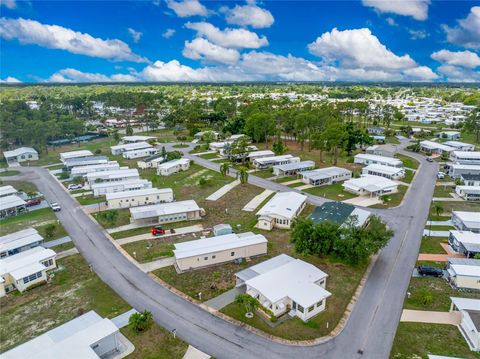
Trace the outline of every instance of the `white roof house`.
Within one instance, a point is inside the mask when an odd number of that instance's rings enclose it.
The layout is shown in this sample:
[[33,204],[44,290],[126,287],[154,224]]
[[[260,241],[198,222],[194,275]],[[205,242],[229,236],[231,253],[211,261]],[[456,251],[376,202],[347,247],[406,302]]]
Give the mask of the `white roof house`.
[[464,186],[460,185],[455,187],[455,191],[458,195],[466,200],[473,201],[479,201],[480,199],[480,185],[476,186]]
[[137,178],[138,179],[109,182],[93,183],[90,187],[93,192],[95,197],[101,196],[110,193],[135,190],[146,188],[152,188],[152,182],[145,179]]
[[0,204],[0,211],[8,211],[8,210],[20,207],[26,206],[26,202],[23,199],[16,195],[9,195],[1,197]]
[[111,146],[111,154],[114,155],[119,155],[123,153],[124,152],[142,149],[149,148],[153,148],[151,147],[153,146],[146,142],[137,142],[133,143],[121,144],[119,145]]
[[98,359],[109,353],[119,350],[118,328],[113,322],[108,319],[100,317],[96,312],[90,311],[29,341],[14,348],[1,355],[5,359],[17,359],[32,358],[41,359],[64,358],[74,357],[86,359]]
[[344,168],[336,167],[327,167],[329,168],[314,169],[316,170],[306,171],[302,173],[303,181],[308,184],[313,185],[319,185],[335,183],[349,179],[352,175],[351,171]]
[[292,220],[296,218],[304,208],[307,198],[306,196],[292,191],[287,192],[281,192],[274,195],[256,214],[259,218],[259,222],[257,226],[262,229],[270,230],[274,227],[285,228],[290,228]]
[[271,167],[271,166],[284,164],[296,162],[300,162],[300,158],[298,157],[294,157],[293,155],[287,154],[287,155],[264,157],[254,159],[253,162],[254,166],[260,169],[265,168]]
[[38,231],[33,228],[29,228],[9,234],[0,237],[0,258],[15,254],[21,251],[37,246],[43,242],[43,237],[39,235]]
[[121,138],[122,142],[124,143],[128,143],[145,142],[151,139],[152,139],[156,138],[151,136],[137,135],[134,135],[130,136],[125,136]]
[[403,163],[401,160],[394,158],[369,154],[358,154],[354,156],[354,163],[362,164],[365,165],[374,164],[378,164],[395,167],[403,167]]
[[34,149],[30,147],[22,147],[9,151],[4,151],[3,154],[7,162],[21,162],[31,160],[38,160],[38,152]]
[[466,256],[470,256],[480,252],[480,233],[476,233],[471,231],[454,230],[450,230],[448,241],[452,248],[456,251],[465,254]]
[[136,179],[140,178],[139,173],[137,169],[118,169],[120,170],[115,170],[96,172],[87,173],[86,178],[89,184],[92,185],[94,184],[96,180],[101,180],[104,182],[112,182],[131,179]]
[[129,150],[122,153],[122,157],[128,159],[133,159],[152,156],[158,154],[159,150],[157,148],[151,147],[147,147],[149,148],[144,148],[132,150]]
[[450,155],[450,159],[455,162],[459,164],[472,165],[480,165],[480,151],[453,151]]
[[380,155],[380,156],[393,157],[397,151],[397,147],[395,145],[389,144],[383,144],[379,145],[374,145],[367,147],[365,151],[367,154]]
[[422,150],[423,151],[441,154],[444,152],[451,153],[449,152],[455,151],[455,148],[444,144],[432,141],[426,140],[420,142],[420,146]]
[[371,175],[383,177],[390,179],[395,180],[405,177],[405,172],[404,168],[395,167],[378,164],[370,164],[362,169],[362,174],[367,175]]
[[182,158],[174,160],[173,160],[162,163],[157,166],[157,174],[164,176],[167,176],[177,172],[187,170],[190,166],[190,160],[186,158]]
[[106,200],[120,199],[133,197],[141,195],[149,195],[168,194],[172,194],[173,196],[173,190],[170,188],[161,188],[163,189],[155,188],[149,188],[145,189],[142,189],[129,191],[125,191],[112,193],[107,193],[106,196]]
[[258,150],[260,151],[255,151],[249,152],[247,158],[249,158],[250,161],[252,161],[257,158],[268,157],[270,157],[275,156],[274,152],[270,150]]
[[312,264],[282,254],[267,261],[251,267],[244,271],[237,273],[237,277],[242,281],[242,276],[246,279],[242,284],[244,283],[246,287],[246,293],[258,299],[263,306],[273,311],[275,315],[280,315],[286,312],[290,306],[296,316],[305,321],[324,310],[325,306],[325,300],[332,294],[325,289],[325,283],[328,275]]
[[452,221],[456,228],[460,230],[471,231],[476,233],[480,233],[480,217],[479,212],[456,211],[452,211]]
[[279,165],[274,165],[273,168],[273,174],[279,176],[288,175],[292,175],[312,169],[316,166],[314,161],[306,160],[308,161],[303,161],[290,163]]
[[130,208],[131,220],[133,222],[157,223],[160,222],[176,222],[186,220],[200,219],[200,215],[202,210],[194,200],[185,200],[176,202],[164,203]]
[[474,151],[475,149],[475,145],[458,141],[447,141],[443,144],[454,148],[457,150],[464,151]]
[[117,161],[108,161],[108,162],[100,164],[89,165],[83,166],[77,166],[72,168],[71,171],[71,176],[74,177],[79,176],[83,176],[89,173],[105,171],[109,171],[116,170],[120,169],[120,166]]
[[146,189],[109,193],[106,194],[107,203],[109,208],[124,208],[168,202],[174,201],[174,197],[173,190],[170,188],[157,189],[159,188],[146,188]]
[[64,166],[68,169],[79,166],[84,166],[95,165],[104,164],[109,162],[108,158],[105,156],[89,156],[91,157],[76,158],[68,159],[64,161]]
[[362,195],[379,196],[390,193],[393,193],[397,191],[398,184],[389,179],[383,177],[368,175],[363,175],[359,178],[355,178],[348,180],[343,183],[343,188],[347,191],[355,194]]
[[93,153],[91,151],[87,150],[79,150],[77,151],[72,151],[60,153],[60,158],[63,163],[65,163],[66,160],[69,160],[77,158],[82,158],[86,157],[93,156]]
[[14,187],[10,185],[5,185],[7,186],[1,186],[0,189],[0,198],[6,196],[15,194],[18,192]]
[[459,178],[464,175],[480,175],[480,164],[464,164],[452,163],[454,164],[449,164],[449,168],[448,173],[450,177],[455,178],[453,179]]
[[458,328],[466,340],[469,347],[472,351],[480,351],[480,299],[466,298],[450,297],[452,303],[450,311],[458,310],[461,314],[461,321]]

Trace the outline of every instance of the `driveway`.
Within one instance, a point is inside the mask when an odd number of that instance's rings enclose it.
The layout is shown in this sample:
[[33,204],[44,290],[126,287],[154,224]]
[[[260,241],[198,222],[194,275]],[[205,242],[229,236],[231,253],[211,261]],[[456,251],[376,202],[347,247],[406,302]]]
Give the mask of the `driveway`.
[[238,287],[234,287],[234,288],[228,291],[221,294],[220,295],[205,302],[205,304],[214,309],[219,310],[230,304],[234,302],[237,295],[245,293],[244,287],[242,288]]
[[440,324],[459,325],[461,321],[461,313],[457,311],[453,312],[424,311],[418,310],[412,310],[404,309],[402,313],[401,320],[403,322],[429,323],[434,324]]

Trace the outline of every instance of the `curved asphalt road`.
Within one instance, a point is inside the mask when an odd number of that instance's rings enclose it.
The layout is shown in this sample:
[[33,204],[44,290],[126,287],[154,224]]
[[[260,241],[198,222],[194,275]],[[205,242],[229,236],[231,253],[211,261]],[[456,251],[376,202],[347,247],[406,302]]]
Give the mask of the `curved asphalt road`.
[[[131,305],[139,310],[147,309],[152,312],[156,322],[169,330],[176,329],[177,335],[199,349],[217,358],[332,358],[336,359],[363,358],[388,358],[402,309],[404,297],[416,259],[433,192],[438,164],[424,162],[424,157],[416,154],[408,154],[422,161],[422,165],[402,206],[396,209],[376,211],[395,232],[394,237],[380,253],[357,302],[342,332],[336,337],[326,342],[313,346],[296,346],[277,343],[221,319],[176,295],[154,281],[124,257],[106,237],[103,229],[83,212],[80,206],[44,168],[19,168],[23,173],[22,179],[34,182],[49,202],[59,202],[63,208],[57,215],[82,255],[91,265],[100,278]],[[255,185],[282,191],[285,187],[251,175],[248,180]],[[195,156],[195,161],[210,168],[218,165]],[[316,204],[322,203],[326,200],[309,195],[309,201]]]

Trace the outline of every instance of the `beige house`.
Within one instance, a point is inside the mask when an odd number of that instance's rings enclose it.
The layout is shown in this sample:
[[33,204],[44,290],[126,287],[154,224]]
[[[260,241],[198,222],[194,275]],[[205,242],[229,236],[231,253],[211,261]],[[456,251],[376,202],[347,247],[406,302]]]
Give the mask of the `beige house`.
[[177,222],[192,220],[199,220],[205,213],[204,209],[199,207],[194,200],[187,200],[183,201],[135,207],[130,208],[131,220],[132,223],[145,224],[145,225],[152,224],[157,224]]
[[166,162],[158,165],[157,168],[157,174],[161,176],[168,176],[175,173],[188,170],[190,167],[190,161],[189,159],[181,158],[183,159],[179,159]]
[[455,258],[448,258],[448,264],[447,268],[448,278],[449,282],[455,287],[461,289],[480,290],[480,260],[473,259]]
[[149,188],[145,189],[141,189],[132,191],[128,191],[112,193],[106,193],[107,206],[111,209],[127,208],[148,205],[169,202],[173,202],[174,198],[173,190],[169,188],[160,189],[156,188]]
[[267,239],[262,235],[249,232],[238,234],[233,233],[218,236],[185,242],[176,243],[174,252],[175,256],[175,264],[179,271],[186,271],[229,262],[241,259],[262,255],[267,253]]
[[301,212],[305,206],[307,197],[304,195],[294,192],[279,192],[263,206],[257,213],[258,219],[257,228],[267,230],[272,230],[274,227],[286,229],[290,228],[292,222]]

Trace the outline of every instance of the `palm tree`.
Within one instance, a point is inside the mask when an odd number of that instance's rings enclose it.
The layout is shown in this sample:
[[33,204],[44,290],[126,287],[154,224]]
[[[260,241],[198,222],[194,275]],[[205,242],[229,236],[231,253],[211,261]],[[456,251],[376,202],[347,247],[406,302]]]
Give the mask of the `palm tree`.
[[223,177],[225,177],[229,174],[230,168],[230,167],[229,163],[225,162],[226,163],[222,163],[220,167],[220,173],[221,173]]
[[248,182],[248,178],[249,174],[248,173],[247,168],[243,167],[242,166],[238,172],[238,177],[241,183],[243,184]]
[[146,310],[142,311],[144,312],[138,313],[139,312],[132,314],[129,318],[129,324],[132,328],[133,330],[137,332],[141,332],[146,330],[150,328],[153,323],[153,318],[152,313]]
[[436,203],[435,205],[434,203],[433,209],[436,214],[437,217],[439,217],[441,213],[442,213],[444,209],[440,204]]

